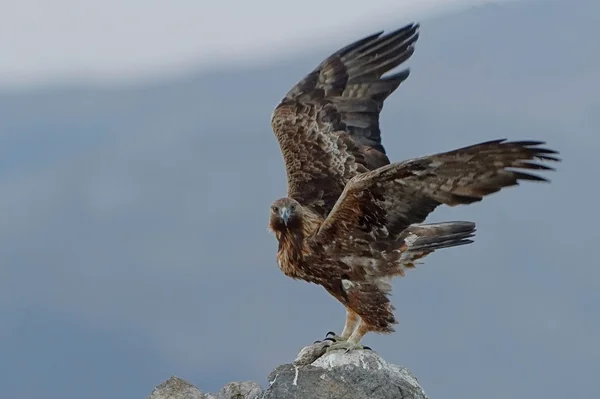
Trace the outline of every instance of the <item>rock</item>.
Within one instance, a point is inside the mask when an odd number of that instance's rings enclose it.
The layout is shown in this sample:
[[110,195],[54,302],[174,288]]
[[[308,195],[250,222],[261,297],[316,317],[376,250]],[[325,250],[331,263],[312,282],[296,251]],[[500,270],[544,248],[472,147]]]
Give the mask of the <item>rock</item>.
[[212,399],[214,398],[200,392],[195,386],[184,380],[174,376],[172,376],[166,381],[155,387],[148,399]]
[[293,363],[293,364],[298,365],[307,365],[312,363],[319,358],[324,355],[327,349],[331,343],[331,341],[321,341],[305,347],[300,351]]
[[308,364],[301,364],[322,350],[321,343],[303,348],[293,364],[286,364],[278,367],[268,376],[270,385],[262,399],[303,399],[308,398],[321,399],[341,398],[352,399],[429,399],[418,383],[416,379],[408,369],[388,363],[375,352],[367,350],[352,351],[348,353],[337,351],[325,354]]
[[226,384],[216,395],[216,399],[261,399],[263,396],[263,390],[260,385],[255,382],[251,381],[245,381],[243,382],[234,382]]
[[268,377],[269,387],[265,392],[257,383],[250,381],[228,383],[217,394],[204,394],[189,383],[177,377],[173,377],[156,387],[148,399],[322,399],[429,399],[409,369],[388,363],[374,351],[359,350],[346,353],[342,350],[329,353],[325,353],[330,341],[323,341],[303,348],[293,363],[279,366]]
[[264,394],[260,385],[252,381],[237,382],[227,383],[217,394],[205,394],[188,382],[173,375],[171,378],[154,388],[148,399],[262,399]]

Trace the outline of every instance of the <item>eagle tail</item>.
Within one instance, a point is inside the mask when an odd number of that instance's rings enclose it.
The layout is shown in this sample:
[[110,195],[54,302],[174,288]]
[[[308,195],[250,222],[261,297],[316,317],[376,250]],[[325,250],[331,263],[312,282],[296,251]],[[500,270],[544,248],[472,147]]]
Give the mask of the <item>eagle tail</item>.
[[403,234],[404,242],[400,249],[401,253],[400,261],[401,269],[399,274],[403,276],[406,269],[414,268],[416,261],[439,249],[465,245],[473,242],[472,238],[475,234],[475,223],[463,221],[452,221],[448,222],[413,225],[408,228]]
[[432,250],[468,244],[474,242],[468,238],[474,237],[475,227],[475,223],[463,221],[452,221],[450,222],[434,223],[428,224],[412,225],[406,231],[406,236],[404,239],[407,250],[412,251]]

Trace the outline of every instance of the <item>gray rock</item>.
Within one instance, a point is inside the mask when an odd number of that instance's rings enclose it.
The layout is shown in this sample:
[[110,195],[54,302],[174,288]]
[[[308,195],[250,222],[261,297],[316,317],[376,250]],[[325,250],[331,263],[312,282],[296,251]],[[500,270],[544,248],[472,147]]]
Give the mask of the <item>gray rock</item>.
[[243,382],[234,382],[226,384],[216,395],[216,399],[261,399],[263,396],[263,390],[260,385],[255,382],[251,381],[245,381]]
[[321,341],[305,347],[300,351],[293,363],[293,364],[301,366],[302,365],[307,365],[312,363],[319,358],[324,355],[327,349],[331,343],[331,341]]
[[228,383],[216,394],[203,393],[197,388],[185,380],[173,376],[155,388],[148,399],[262,399],[264,393],[260,385],[252,381],[236,382]]
[[313,355],[323,350],[320,344],[315,344],[302,350],[294,363],[278,366],[269,376],[270,386],[265,393],[263,399],[335,399],[339,398],[352,399],[429,399],[418,383],[416,379],[408,369],[388,363],[375,352],[366,350],[354,351],[347,353],[343,351],[337,351],[325,354],[308,364],[302,364]]
[[204,394],[198,390],[195,386],[184,380],[174,376],[172,376],[166,381],[155,387],[148,399],[213,399],[213,397]]
[[257,383],[250,381],[229,383],[216,394],[204,394],[192,385],[181,379],[173,377],[156,387],[148,399],[339,399],[429,399],[409,369],[388,363],[375,352],[366,350],[352,351],[347,354],[343,351],[325,352],[330,341],[324,341],[303,348],[293,363],[279,366],[268,376],[269,386],[265,392]]

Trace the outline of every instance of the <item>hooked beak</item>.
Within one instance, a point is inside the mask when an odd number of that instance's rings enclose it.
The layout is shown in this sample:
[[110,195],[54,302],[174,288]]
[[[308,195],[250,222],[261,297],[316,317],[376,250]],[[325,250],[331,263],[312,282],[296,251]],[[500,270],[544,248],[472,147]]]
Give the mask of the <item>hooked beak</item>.
[[289,209],[290,208],[284,207],[280,209],[280,213],[279,215],[283,221],[286,226],[287,226],[289,218],[291,213]]

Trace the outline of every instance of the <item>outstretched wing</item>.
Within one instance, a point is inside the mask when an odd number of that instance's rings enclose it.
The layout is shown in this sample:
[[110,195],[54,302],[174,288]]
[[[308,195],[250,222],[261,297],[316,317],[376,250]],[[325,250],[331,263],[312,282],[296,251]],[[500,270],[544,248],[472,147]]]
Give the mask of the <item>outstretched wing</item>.
[[418,36],[418,25],[412,24],[383,36],[380,32],[357,41],[329,56],[314,70],[292,88],[274,110],[271,122],[283,155],[288,178],[288,195],[325,217],[332,208],[348,181],[357,174],[388,164],[389,160],[381,143],[379,116],[384,101],[409,75],[409,69],[381,78],[383,74],[400,65],[412,55]]
[[517,185],[520,180],[548,181],[544,178],[521,170],[554,170],[550,167],[533,161],[560,161],[554,155],[556,151],[539,147],[544,142],[530,141],[510,142],[495,140],[447,152],[391,164],[355,177],[347,186],[331,213],[320,228],[315,240],[340,252],[382,251],[401,244],[401,233],[412,224],[423,222],[429,213],[442,204],[453,206],[481,201],[483,197],[509,186]]

